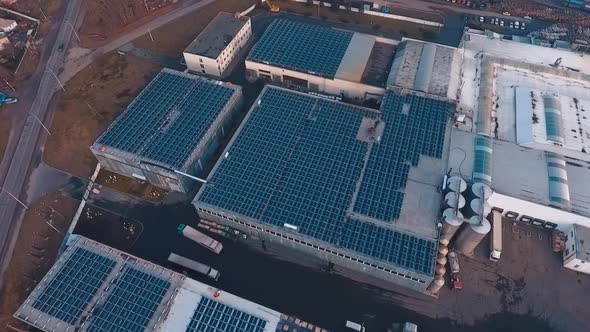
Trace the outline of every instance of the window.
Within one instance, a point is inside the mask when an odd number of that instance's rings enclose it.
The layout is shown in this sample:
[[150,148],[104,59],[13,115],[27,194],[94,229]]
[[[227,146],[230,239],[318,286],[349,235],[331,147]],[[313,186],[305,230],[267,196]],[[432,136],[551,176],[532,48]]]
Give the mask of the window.
[[200,66],[203,70],[205,68],[203,64],[200,64]]
[[204,69],[200,70],[203,72],[201,73],[206,73]]
[[576,264],[575,266],[574,264],[574,268],[579,268],[580,265]]
[[565,253],[566,256],[569,255],[569,249],[567,249],[566,248]]
[[202,64],[203,63],[203,59],[201,58],[199,58],[199,60]]
[[576,245],[572,244],[572,251],[575,251],[575,246]]

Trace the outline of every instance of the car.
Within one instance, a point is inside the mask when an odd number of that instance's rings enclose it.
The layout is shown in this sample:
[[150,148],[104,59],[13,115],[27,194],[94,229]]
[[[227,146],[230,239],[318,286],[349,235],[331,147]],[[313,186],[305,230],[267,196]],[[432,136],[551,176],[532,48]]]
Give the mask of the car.
[[509,26],[512,30],[514,27],[514,23],[512,22],[510,22]]
[[527,15],[522,18],[530,20],[533,19],[529,16]]
[[471,2],[469,1],[467,1],[466,4],[467,7],[470,7],[471,6]]
[[479,20],[482,24],[484,21],[484,17],[480,16],[479,19]]
[[521,29],[524,30],[526,29],[524,21],[521,25]]
[[508,12],[503,12],[502,14],[506,16],[510,16],[512,15]]
[[61,44],[60,46],[59,44],[58,51],[58,52],[62,52],[63,51],[65,46],[63,45],[65,44]]
[[504,22],[505,21],[501,20],[499,25],[502,27],[504,26]]
[[515,21],[514,24],[515,28],[518,29],[519,28],[520,22],[519,21]]
[[490,24],[494,24],[495,21],[494,18],[491,18],[490,20]]

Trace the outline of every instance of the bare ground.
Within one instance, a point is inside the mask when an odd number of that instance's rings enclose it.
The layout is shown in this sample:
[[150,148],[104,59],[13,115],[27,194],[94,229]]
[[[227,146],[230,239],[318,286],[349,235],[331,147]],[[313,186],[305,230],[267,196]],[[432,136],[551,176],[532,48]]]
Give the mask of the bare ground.
[[[68,228],[79,202],[63,193],[53,193],[45,196],[29,208],[25,215],[17,240],[13,256],[6,272],[3,287],[0,291],[0,330],[9,331],[9,325],[25,330],[29,329],[11,317],[29,293],[48,271],[54,262],[60,245],[63,240],[63,235]],[[46,222],[50,222],[60,233],[50,227]]]
[[[128,32],[133,30],[157,17],[175,9],[182,0],[176,3],[171,0],[94,0],[88,0],[84,2],[86,13],[80,29],[81,46],[87,48],[94,48],[105,44]],[[156,9],[155,4],[159,4],[160,7]],[[152,4],[145,8],[148,3]]]
[[130,56],[121,56],[114,52],[107,54],[72,78],[65,86],[67,93],[59,95],[57,108],[52,121],[50,130],[52,135],[48,137],[44,152],[44,159],[46,163],[54,167],[81,177],[88,177],[94,170],[97,161],[90,152],[89,147],[108,126],[125,108],[142,88],[150,81],[162,67]]
[[133,42],[136,47],[147,49],[173,57],[181,57],[183,51],[218,13],[222,11],[231,13],[242,11],[256,3],[256,0],[218,0],[200,9],[175,20],[151,32],[154,42],[151,39],[147,34]]

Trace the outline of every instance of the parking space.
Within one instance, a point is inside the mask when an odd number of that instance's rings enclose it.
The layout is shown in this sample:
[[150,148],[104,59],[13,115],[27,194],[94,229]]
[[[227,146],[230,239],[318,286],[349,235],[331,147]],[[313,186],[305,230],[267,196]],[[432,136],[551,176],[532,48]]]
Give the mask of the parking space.
[[487,16],[463,14],[466,25],[480,29],[487,29],[502,33],[509,33],[516,34],[527,33],[531,30],[532,22],[530,19],[508,16],[510,15],[501,15]]

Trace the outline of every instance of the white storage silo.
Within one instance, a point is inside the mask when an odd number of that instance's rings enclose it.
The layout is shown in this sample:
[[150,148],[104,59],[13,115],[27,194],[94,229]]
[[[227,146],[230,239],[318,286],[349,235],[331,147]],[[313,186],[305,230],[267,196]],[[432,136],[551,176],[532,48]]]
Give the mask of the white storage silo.
[[[491,226],[488,220],[484,218],[480,218],[479,216],[470,219],[470,224],[461,231],[458,235],[455,241],[455,248],[457,251],[467,255],[472,255],[473,251],[491,229]],[[476,222],[474,221],[481,222],[481,224],[477,223],[471,224],[471,222]]]
[[459,228],[463,222],[463,216],[460,211],[455,212],[453,208],[448,208],[443,211],[442,218],[442,226],[440,236],[441,239],[445,239],[450,241]]

